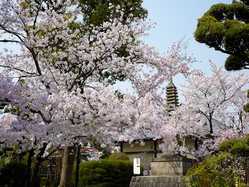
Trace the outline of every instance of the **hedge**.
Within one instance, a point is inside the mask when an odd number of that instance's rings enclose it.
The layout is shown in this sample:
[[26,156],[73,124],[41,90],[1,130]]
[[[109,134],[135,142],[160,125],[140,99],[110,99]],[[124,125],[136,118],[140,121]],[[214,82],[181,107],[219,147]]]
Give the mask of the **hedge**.
[[125,153],[121,153],[120,152],[116,153],[112,153],[108,158],[110,160],[124,160],[128,161],[129,159],[129,158]]
[[0,186],[16,187],[20,187],[25,186],[25,183],[27,175],[26,165],[25,165],[22,163],[14,161],[12,161],[10,162],[5,164],[1,164],[0,167]]
[[80,164],[80,174],[79,187],[129,187],[129,185],[132,175],[132,164],[130,161],[118,160],[113,160],[107,159],[109,160],[91,161],[84,162]]

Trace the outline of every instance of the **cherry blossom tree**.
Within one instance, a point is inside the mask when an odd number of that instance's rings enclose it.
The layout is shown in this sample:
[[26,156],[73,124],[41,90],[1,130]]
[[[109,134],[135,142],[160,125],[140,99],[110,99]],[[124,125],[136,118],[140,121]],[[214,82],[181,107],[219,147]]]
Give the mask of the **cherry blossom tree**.
[[[145,107],[151,103],[145,100],[155,98],[156,91],[162,83],[178,73],[187,73],[191,58],[181,53],[179,44],[174,45],[167,55],[161,56],[153,48],[146,45],[140,40],[150,26],[140,20],[136,20],[128,24],[123,24],[120,18],[114,18],[90,30],[85,31],[82,22],[78,2],[69,0],[56,1],[2,0],[0,4],[0,42],[6,43],[9,49],[0,54],[1,79],[0,84],[0,97],[8,100],[12,107],[11,114],[5,114],[1,119],[1,140],[9,145],[11,144],[20,143],[23,149],[30,150],[31,155],[36,153],[38,161],[41,161],[51,147],[64,146],[68,156],[68,146],[76,142],[78,137],[95,137],[99,142],[111,143],[113,135],[118,134],[123,127],[135,126],[137,128],[139,124],[144,126],[149,124],[156,118],[159,113],[162,117],[161,111],[155,109],[151,119],[147,119],[149,112],[154,110],[152,106],[145,112]],[[117,81],[125,81],[130,81],[134,88],[135,96],[128,96],[118,97],[112,86]],[[68,181],[61,177],[60,187],[65,186]],[[64,168],[61,175],[65,176],[67,157],[65,157]],[[154,71],[149,74],[145,72],[145,67]],[[119,11],[121,18],[123,14],[121,9],[116,9]],[[139,106],[140,111],[133,106]],[[32,185],[38,186],[37,182]],[[160,124],[163,120],[155,124]]]
[[[175,111],[171,113],[171,117],[169,118],[168,125],[175,129],[178,138],[190,137],[197,142],[194,149],[187,146],[189,145],[178,146],[179,150],[182,154],[189,153],[201,157],[207,154],[209,154],[216,150],[220,141],[247,133],[248,127],[248,115],[243,110],[243,103],[247,100],[245,91],[243,91],[248,83],[248,76],[241,74],[233,75],[224,71],[223,69],[218,67],[211,63],[212,70],[212,74],[209,76],[199,71],[190,75],[187,79],[187,83],[182,91],[184,97],[184,101]],[[166,139],[169,132],[165,126],[162,130],[163,135]],[[174,142],[178,142],[176,138]],[[197,150],[198,143],[199,145]]]

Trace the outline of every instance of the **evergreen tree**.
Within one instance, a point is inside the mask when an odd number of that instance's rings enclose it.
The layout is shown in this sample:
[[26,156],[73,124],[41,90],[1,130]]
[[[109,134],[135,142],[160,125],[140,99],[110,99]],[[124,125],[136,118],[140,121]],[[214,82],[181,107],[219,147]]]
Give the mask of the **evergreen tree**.
[[225,63],[225,68],[228,70],[234,70],[249,69],[249,6],[249,0],[238,0],[234,1],[230,4],[219,3],[214,5],[199,19],[196,31],[195,32],[195,38],[198,42],[203,43],[216,50],[220,51],[229,55]]
[[[233,0],[231,4],[218,3],[214,5],[198,20],[198,24],[195,33],[195,38],[198,42],[203,43],[214,49],[222,52],[229,55],[228,56],[225,63],[225,67],[227,71],[236,70],[249,69],[249,0]],[[244,107],[245,111],[249,112],[249,102]]]

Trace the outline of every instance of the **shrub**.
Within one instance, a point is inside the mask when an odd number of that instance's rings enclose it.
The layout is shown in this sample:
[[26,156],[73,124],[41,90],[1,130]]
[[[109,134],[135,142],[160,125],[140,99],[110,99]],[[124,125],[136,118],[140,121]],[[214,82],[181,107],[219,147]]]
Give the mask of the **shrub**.
[[102,160],[98,161],[90,161],[84,162],[80,164],[80,177],[79,186],[82,187],[128,187],[132,176],[132,163],[128,161],[118,160]]
[[12,161],[10,162],[5,164],[1,164],[0,169],[0,186],[17,187],[25,186],[25,183],[27,175],[26,165],[25,164],[14,161]]
[[224,178],[223,173],[220,173],[219,169],[218,168],[224,160],[228,159],[229,155],[225,154],[220,154],[222,155],[215,156],[211,156],[205,160],[201,163],[200,163],[189,170],[188,170],[187,174],[185,178],[188,183],[189,183],[188,186],[195,187],[205,186],[206,187],[220,186],[228,187],[227,181]]
[[237,182],[239,187],[246,186],[245,181],[246,173],[245,171],[248,160],[247,158],[249,154],[249,136],[246,136],[242,138],[237,138],[225,141],[220,145],[218,153],[208,157],[203,161],[197,165],[188,170],[186,177],[185,175],[185,179],[187,186],[196,187],[204,186],[207,187],[234,187]]
[[237,138],[229,140],[222,142],[219,148],[220,151],[223,151],[231,153],[238,156],[248,156],[249,154],[249,137],[248,136],[241,138]]
[[125,153],[112,153],[109,157],[108,159],[111,160],[127,160],[128,162],[129,158]]

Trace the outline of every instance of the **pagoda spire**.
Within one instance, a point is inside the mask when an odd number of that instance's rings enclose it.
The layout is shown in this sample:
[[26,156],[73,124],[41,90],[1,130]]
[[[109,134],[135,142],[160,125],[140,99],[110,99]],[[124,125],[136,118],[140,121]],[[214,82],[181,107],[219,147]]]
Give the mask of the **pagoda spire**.
[[166,104],[166,109],[168,113],[169,111],[169,113],[175,110],[175,108],[179,105],[178,96],[177,89],[173,82],[173,79],[171,78],[166,88],[166,99],[167,103]]

